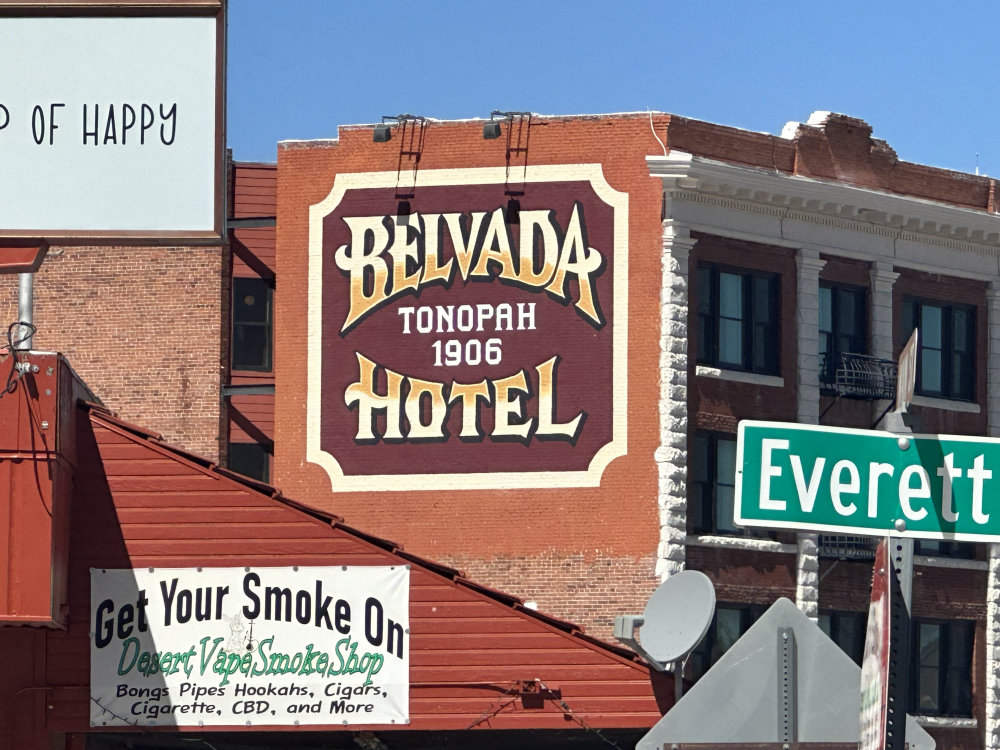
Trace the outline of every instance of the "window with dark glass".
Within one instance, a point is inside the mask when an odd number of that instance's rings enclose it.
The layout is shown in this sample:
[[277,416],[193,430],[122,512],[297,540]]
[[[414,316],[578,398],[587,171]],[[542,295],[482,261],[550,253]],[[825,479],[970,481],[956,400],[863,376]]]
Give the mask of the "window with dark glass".
[[962,542],[931,540],[914,540],[914,550],[915,554],[930,556],[954,558],[959,559],[974,559],[976,555],[976,544],[968,542]]
[[272,288],[269,281],[258,277],[250,278],[238,278],[233,278],[233,322],[231,366],[233,370],[270,371],[272,366]]
[[766,610],[765,606],[759,605],[721,604],[717,605],[713,619],[705,636],[688,658],[684,670],[685,677],[692,680],[697,680],[715,664]]
[[271,451],[265,446],[259,443],[229,443],[227,466],[230,470],[245,476],[265,483],[269,481],[269,459]]
[[863,660],[866,631],[866,613],[856,612],[832,611],[819,614],[818,622],[819,627],[829,637],[856,663],[860,666]]
[[691,453],[689,465],[689,482],[690,492],[688,509],[689,525],[693,533],[713,533],[731,535],[773,536],[772,532],[763,529],[745,528],[736,525],[734,521],[735,497],[736,437],[721,433],[699,432],[692,436]]
[[826,384],[834,384],[836,371],[844,354],[867,354],[867,332],[866,291],[861,288],[823,283],[819,289],[819,336],[820,382]]
[[904,340],[908,339],[914,328],[920,328],[915,393],[926,396],[963,400],[973,400],[975,396],[975,365],[976,361],[975,330],[976,309],[971,306],[946,304],[914,299],[905,299],[903,305]]
[[742,533],[743,529],[734,524],[736,437],[710,433],[697,433],[693,437],[690,485],[692,490],[689,506],[689,515],[692,531],[703,533],[718,532],[732,534]]
[[908,711],[924,715],[971,717],[971,673],[974,632],[974,623],[970,621],[935,621],[915,619],[913,623],[913,659],[910,678],[911,692]]
[[698,362],[702,364],[763,374],[778,374],[780,327],[778,303],[779,293],[779,279],[777,274],[734,270],[711,265],[700,265],[698,269],[697,285],[699,330],[698,335]]

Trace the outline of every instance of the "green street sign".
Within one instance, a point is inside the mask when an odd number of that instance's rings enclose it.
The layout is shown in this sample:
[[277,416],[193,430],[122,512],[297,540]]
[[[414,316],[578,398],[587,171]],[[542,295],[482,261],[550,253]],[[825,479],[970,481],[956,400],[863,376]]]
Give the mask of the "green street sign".
[[881,536],[905,523],[902,535],[916,538],[976,541],[1000,541],[1000,440],[979,437],[936,435],[900,436],[885,432],[787,423],[744,421],[739,424],[735,489],[735,522],[741,525]]

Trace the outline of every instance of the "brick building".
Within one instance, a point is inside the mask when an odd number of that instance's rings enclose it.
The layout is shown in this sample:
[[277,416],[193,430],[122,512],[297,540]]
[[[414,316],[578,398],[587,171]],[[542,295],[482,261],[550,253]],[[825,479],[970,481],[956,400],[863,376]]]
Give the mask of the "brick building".
[[391,542],[345,525],[340,517],[304,508],[274,490],[165,443],[160,435],[123,421],[104,409],[59,354],[24,352],[0,356],[0,365],[23,365],[0,398],[0,507],[4,508],[0,545],[0,744],[12,748],[171,748],[196,743],[213,747],[416,748],[438,743],[457,748],[517,745],[527,747],[633,745],[673,702],[669,682],[653,673],[633,652],[589,638],[571,625],[525,607],[518,599],[472,582],[453,569],[406,553]]
[[[273,482],[284,494],[443,561],[607,638],[613,615],[638,610],[660,578],[687,567],[709,574],[720,604],[715,625],[686,668],[694,678],[776,597],[791,597],[856,658],[860,654],[871,574],[870,545],[860,539],[740,529],[731,520],[736,428],[742,418],[872,428],[888,404],[880,392],[837,388],[837,368],[896,358],[916,323],[923,334],[913,412],[922,431],[979,436],[1000,434],[1000,404],[995,393],[1000,365],[1000,231],[993,180],[904,162],[860,120],[826,113],[786,127],[780,135],[754,133],[664,114],[540,118],[516,113],[500,120],[500,138],[484,138],[483,122],[399,121],[376,143],[371,126],[342,127],[337,140],[281,143],[277,165],[234,165],[228,248],[137,251],[138,271],[81,277],[62,259],[108,252],[116,269],[125,253],[71,248],[47,261],[38,279],[38,347],[72,352],[74,365],[120,416],[150,425],[171,441]],[[417,347],[401,326],[418,323],[417,305],[447,306],[439,287],[404,290],[352,330],[312,328],[338,273],[309,263],[335,257],[343,243],[323,247],[311,211],[338,190],[331,212],[358,195],[352,217],[379,216],[388,232],[404,226],[398,248],[369,223],[363,252],[403,260],[360,287],[359,300],[408,277],[426,257],[426,226],[410,219],[453,212],[466,233],[475,214],[501,210],[509,242],[518,244],[511,211],[533,220],[551,208],[560,244],[573,233],[573,202],[584,204],[585,240],[571,261],[579,265],[598,249],[619,286],[595,289],[610,311],[604,329],[560,328],[555,342],[531,343],[568,360],[575,350],[593,343],[594,393],[604,394],[579,429],[607,429],[609,444],[624,446],[595,476],[491,477],[471,464],[450,473],[440,457],[458,445],[466,401],[456,397],[447,417],[448,439],[411,452],[385,438],[396,407],[403,425],[433,426],[436,378],[419,375],[431,394],[407,414],[405,405],[369,404],[375,440],[358,443],[385,463],[423,461],[428,470],[400,469],[396,488],[369,490],[396,470],[326,468],[315,452],[336,453],[311,443],[318,373],[310,357],[325,346],[333,357],[371,322],[393,320],[361,341],[404,357]],[[1000,745],[1000,701],[996,698],[997,547],[943,541],[918,543],[913,593],[915,686],[910,708],[944,748]],[[483,291],[505,273],[502,239],[495,231],[480,286],[474,286],[475,258],[447,289]],[[543,419],[535,387],[507,387],[505,428]],[[133,345],[105,324],[118,303],[130,317],[162,324]],[[550,443],[510,444],[479,438],[500,456],[543,462]],[[183,301],[142,293],[189,271],[202,262]],[[130,364],[132,382],[100,382],[103,357]],[[572,401],[552,399],[550,422],[569,425],[578,412]],[[375,358],[373,395],[390,393],[390,362]],[[538,296],[537,321],[560,315],[551,290]],[[202,416],[176,427],[169,421],[188,404],[203,404]],[[150,354],[179,379],[169,390],[148,364]],[[586,369],[587,357],[553,375],[560,387]],[[361,399],[339,416],[360,437]],[[180,337],[162,337],[164,310],[171,310]],[[521,246],[543,253],[546,229]],[[570,283],[568,310],[583,300],[579,284]],[[614,330],[625,337],[605,348],[601,331]],[[68,302],[82,305],[72,317],[55,312]],[[425,355],[438,339],[430,334],[419,342]],[[503,334],[506,352],[522,339]],[[502,400],[495,385],[483,399]]]

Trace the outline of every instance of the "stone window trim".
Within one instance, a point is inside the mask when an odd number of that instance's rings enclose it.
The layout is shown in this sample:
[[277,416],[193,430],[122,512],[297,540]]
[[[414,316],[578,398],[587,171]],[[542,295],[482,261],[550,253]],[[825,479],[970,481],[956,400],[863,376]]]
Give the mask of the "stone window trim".
[[985,571],[989,571],[989,563],[982,560],[944,557],[940,556],[922,555],[914,555],[914,565],[919,566],[933,568],[974,570]]
[[750,551],[789,554],[793,555],[797,553],[797,544],[782,543],[775,540],[753,537],[741,537],[706,534],[688,534],[685,540],[687,546],[734,549]]
[[782,388],[785,384],[784,378],[779,376],[765,375],[737,370],[726,369],[701,365],[697,365],[695,373],[698,376],[762,386]]
[[940,410],[976,414],[981,413],[981,408],[979,404],[975,402],[963,401],[918,395],[914,395],[911,404],[925,408],[931,408]]
[[978,729],[978,720],[974,717],[955,717],[935,716],[917,715],[913,717],[917,724],[923,727],[938,728],[965,729]]

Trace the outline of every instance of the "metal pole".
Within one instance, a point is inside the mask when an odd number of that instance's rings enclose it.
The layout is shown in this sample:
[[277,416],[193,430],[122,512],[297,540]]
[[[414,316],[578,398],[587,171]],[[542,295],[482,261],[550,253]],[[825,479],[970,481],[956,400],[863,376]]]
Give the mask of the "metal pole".
[[[912,538],[905,538],[900,535],[906,530],[905,518],[896,518],[894,530],[888,534],[890,588],[893,592],[890,596],[889,679],[885,699],[889,701],[886,729],[888,735],[883,746],[887,750],[903,750],[906,746],[905,712],[900,709],[905,703],[908,692],[908,664],[910,648],[909,628],[912,597],[914,544]],[[898,409],[889,413],[884,428],[897,436],[897,445],[900,452],[913,450],[912,427],[903,419],[903,412]]]
[[913,580],[914,542],[912,538],[905,538],[890,534],[890,563],[894,569],[899,580],[902,597],[908,616],[912,611],[912,584]]
[[[33,273],[19,273],[18,321],[22,323],[33,324]],[[15,349],[22,351],[30,351],[32,343],[32,329],[24,325],[18,326],[16,338],[17,343]]]
[[[890,531],[890,563],[897,575],[908,616],[911,611],[914,545],[912,538],[905,538],[900,535],[906,528],[905,519],[899,517],[896,521],[895,532]],[[904,421],[902,413],[898,411],[891,412],[885,424],[885,429],[897,436],[897,443],[900,451],[910,450],[912,446],[912,428]]]

